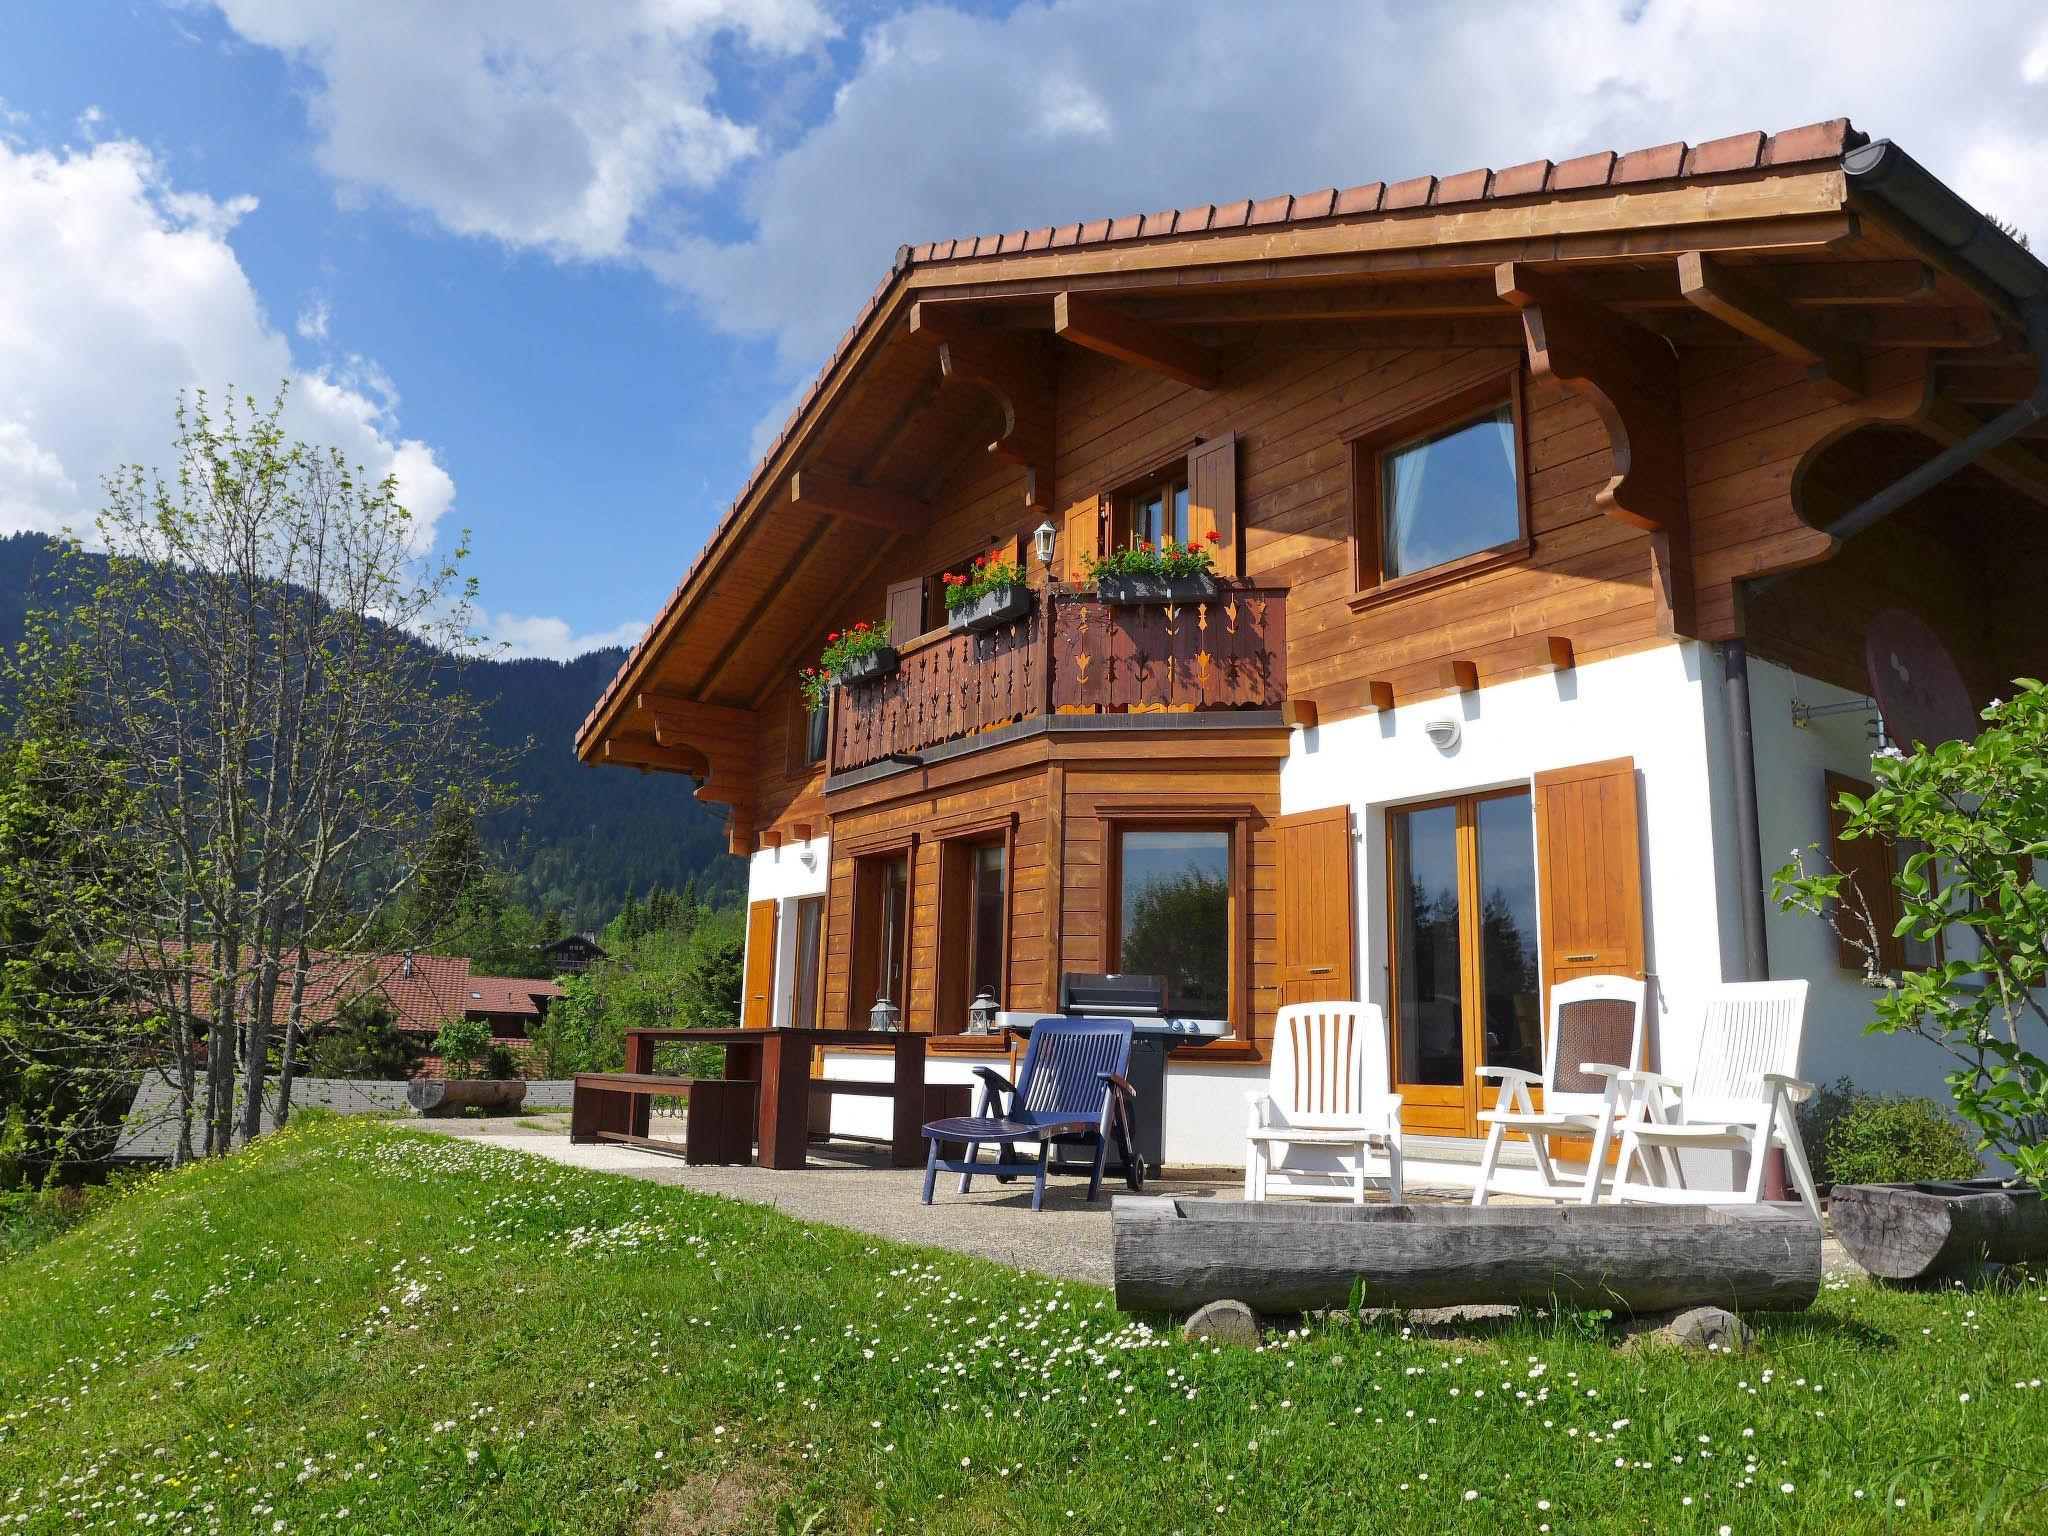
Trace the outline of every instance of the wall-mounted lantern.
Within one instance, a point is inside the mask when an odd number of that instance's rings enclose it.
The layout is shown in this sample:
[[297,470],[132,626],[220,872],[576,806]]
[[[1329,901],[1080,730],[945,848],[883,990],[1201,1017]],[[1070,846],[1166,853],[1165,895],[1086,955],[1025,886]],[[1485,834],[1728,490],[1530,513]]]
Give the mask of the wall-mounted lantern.
[[884,994],[878,997],[870,1012],[870,1029],[874,1032],[900,1032],[900,1009]]
[[1057,531],[1049,520],[1042,523],[1034,532],[1033,536],[1035,553],[1040,564],[1049,571],[1054,559]]
[[969,1025],[967,1033],[977,1035],[988,1035],[994,1031],[998,1008],[998,1004],[990,989],[984,987],[973,1000],[968,1009]]

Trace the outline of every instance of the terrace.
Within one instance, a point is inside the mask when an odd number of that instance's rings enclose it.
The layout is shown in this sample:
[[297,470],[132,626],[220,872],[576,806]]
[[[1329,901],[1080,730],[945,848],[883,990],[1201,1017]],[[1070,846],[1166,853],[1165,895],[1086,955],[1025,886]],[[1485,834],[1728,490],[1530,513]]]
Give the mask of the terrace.
[[1027,722],[1063,715],[1115,717],[1214,712],[1276,712],[1287,703],[1286,595],[1284,586],[1227,587],[1214,598],[1175,604],[1108,605],[1086,588],[1055,588],[1025,617],[980,632],[936,631],[903,644],[898,671],[833,691],[828,767],[834,777],[967,742],[966,751],[1013,738]]

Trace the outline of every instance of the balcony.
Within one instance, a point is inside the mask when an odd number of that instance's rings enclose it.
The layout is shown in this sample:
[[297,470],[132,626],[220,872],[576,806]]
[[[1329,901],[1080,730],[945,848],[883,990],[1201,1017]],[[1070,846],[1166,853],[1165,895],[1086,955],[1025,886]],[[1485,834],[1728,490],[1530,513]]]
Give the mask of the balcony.
[[936,633],[903,646],[901,668],[891,676],[834,690],[830,728],[829,773],[836,776],[904,755],[918,754],[1044,716],[1278,710],[1286,699],[1286,588],[1233,587],[1210,600],[1173,605],[1109,606],[1087,589],[1054,589],[1024,618],[982,633]]

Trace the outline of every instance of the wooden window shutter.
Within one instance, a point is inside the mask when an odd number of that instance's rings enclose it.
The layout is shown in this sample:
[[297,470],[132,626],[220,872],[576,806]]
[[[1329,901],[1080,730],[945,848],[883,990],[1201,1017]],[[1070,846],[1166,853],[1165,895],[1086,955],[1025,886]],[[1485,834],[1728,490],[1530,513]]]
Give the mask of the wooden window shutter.
[[1848,818],[1835,804],[1845,791],[1861,799],[1871,795],[1874,785],[1850,776],[1829,771],[1823,776],[1828,832],[1828,854],[1835,870],[1850,877],[1856,892],[1838,905],[1832,919],[1836,924],[1838,965],[1860,974],[1865,969],[1865,950],[1851,938],[1863,936],[1862,908],[1866,907],[1877,934],[1879,969],[1894,972],[1902,967],[1902,945],[1893,933],[1898,914],[1893,879],[1892,847],[1885,841],[1867,837],[1845,840],[1842,834]]
[[772,1001],[777,931],[778,905],[773,899],[751,903],[748,907],[742,1005],[742,1027],[767,1029],[772,1021]]
[[1074,504],[1066,513],[1060,542],[1062,551],[1061,565],[1067,581],[1079,583],[1089,578],[1083,556],[1101,555],[1106,502],[1102,496],[1090,496]]
[[1536,774],[1534,788],[1542,962],[1545,993],[1556,982],[1593,974],[1644,976],[1644,932],[1637,789],[1631,757]]
[[1355,860],[1348,806],[1278,817],[1273,823],[1276,850],[1278,911],[1277,936],[1279,1005],[1355,998],[1354,959],[1356,941]]
[[1200,545],[1212,529],[1219,537],[1214,551],[1217,573],[1234,579],[1242,574],[1241,535],[1239,527],[1236,442],[1234,432],[1198,445],[1188,456],[1189,513],[1188,524],[1190,542]]
[[891,641],[899,645],[923,632],[923,582],[918,578],[892,584],[887,588],[884,615],[891,627]]

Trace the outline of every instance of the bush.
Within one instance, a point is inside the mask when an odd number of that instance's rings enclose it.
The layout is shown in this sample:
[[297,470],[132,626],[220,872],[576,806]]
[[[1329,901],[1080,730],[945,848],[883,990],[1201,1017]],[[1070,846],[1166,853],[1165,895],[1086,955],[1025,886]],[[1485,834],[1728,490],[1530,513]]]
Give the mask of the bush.
[[349,1001],[338,1011],[333,1024],[315,1031],[308,1046],[305,1071],[308,1076],[360,1080],[397,1081],[409,1076],[420,1053],[414,1040],[398,1027],[396,1012],[383,1000],[367,993]]
[[519,1055],[503,1043],[493,1043],[485,1054],[482,1076],[494,1080],[520,1079],[524,1076]]
[[[691,926],[646,934],[627,942],[584,975],[567,978],[533,1039],[543,1077],[562,1078],[583,1071],[616,1071],[623,1065],[623,1033],[630,1028],[735,1027],[739,1024],[745,931],[745,914],[737,908],[703,912]],[[724,1049],[716,1046],[663,1046],[657,1055],[657,1070],[716,1076]]]
[[444,1068],[452,1078],[466,1078],[474,1065],[489,1050],[491,1043],[490,1026],[482,1020],[455,1018],[444,1023],[436,1035],[435,1050],[443,1058]]
[[1845,1078],[1821,1089],[1799,1110],[1799,1128],[1819,1183],[1825,1186],[1970,1178],[1982,1170],[1971,1133],[1932,1099],[1917,1096],[1871,1094],[1858,1089]]

